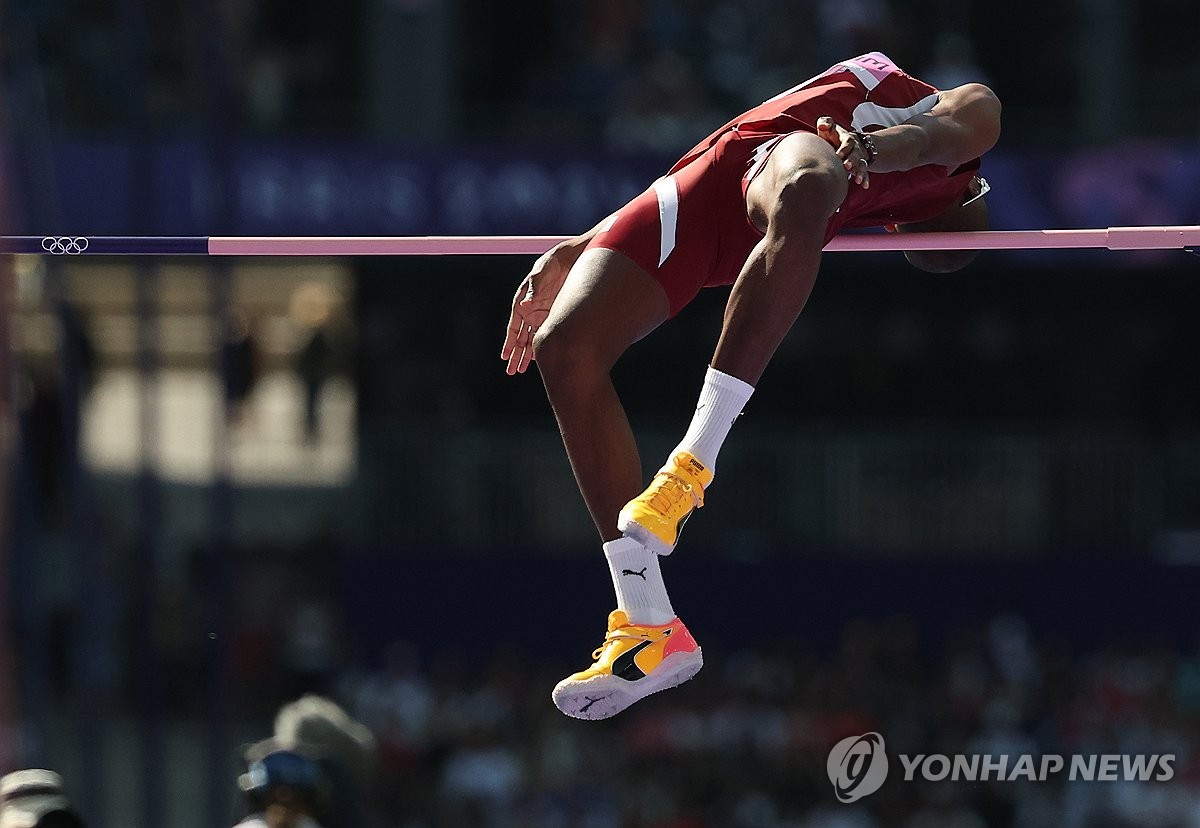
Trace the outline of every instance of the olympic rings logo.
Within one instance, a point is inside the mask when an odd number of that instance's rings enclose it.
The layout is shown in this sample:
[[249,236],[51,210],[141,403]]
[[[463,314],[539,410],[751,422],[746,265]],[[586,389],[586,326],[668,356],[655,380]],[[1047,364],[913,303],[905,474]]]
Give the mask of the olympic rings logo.
[[41,242],[41,248],[52,255],[76,255],[84,253],[88,249],[89,241],[86,237],[44,237]]

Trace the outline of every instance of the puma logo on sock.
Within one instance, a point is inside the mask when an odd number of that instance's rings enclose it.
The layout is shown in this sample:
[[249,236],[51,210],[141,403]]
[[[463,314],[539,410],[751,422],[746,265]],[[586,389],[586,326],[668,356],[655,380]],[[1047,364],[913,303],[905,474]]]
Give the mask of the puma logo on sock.
[[623,569],[621,575],[635,575],[641,577],[645,581],[646,579],[645,572],[648,567],[643,567],[643,569],[639,571],[635,571],[628,569]]

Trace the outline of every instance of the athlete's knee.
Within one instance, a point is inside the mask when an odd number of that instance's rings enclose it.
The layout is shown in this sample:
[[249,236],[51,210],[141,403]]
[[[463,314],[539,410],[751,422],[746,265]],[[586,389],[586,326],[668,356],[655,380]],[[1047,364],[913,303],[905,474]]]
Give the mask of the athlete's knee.
[[597,338],[567,318],[556,322],[552,321],[542,326],[535,335],[533,340],[534,356],[545,381],[560,384],[576,381],[586,381],[592,376],[605,373],[612,366],[604,365]]
[[790,168],[776,179],[778,183],[774,202],[770,207],[768,220],[810,220],[824,223],[836,210],[847,194],[847,178],[843,167],[836,163],[829,163],[823,159],[809,159]]
[[800,132],[787,135],[772,152],[763,174],[753,181],[747,194],[749,211],[763,230],[769,225],[784,219],[790,224],[804,221],[824,223],[843,201],[847,192],[847,178],[843,165],[830,145],[814,134]]

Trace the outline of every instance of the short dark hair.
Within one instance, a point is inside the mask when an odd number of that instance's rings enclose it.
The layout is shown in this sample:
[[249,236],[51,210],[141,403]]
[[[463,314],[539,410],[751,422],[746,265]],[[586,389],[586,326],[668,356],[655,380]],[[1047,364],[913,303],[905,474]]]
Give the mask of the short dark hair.
[[[988,213],[986,203],[983,198],[975,198],[966,204],[955,206],[927,221],[899,225],[896,230],[901,234],[927,232],[964,232],[985,230],[988,226]],[[928,273],[952,273],[965,267],[975,259],[979,251],[971,250],[921,250],[917,251],[905,251],[905,258],[915,267]]]
[[979,251],[969,250],[923,250],[919,251],[906,251],[904,255],[911,265],[925,272],[937,274],[946,274],[955,272],[964,268],[975,259]]
[[84,828],[84,822],[75,812],[69,809],[62,809],[48,812],[37,821],[34,828]]

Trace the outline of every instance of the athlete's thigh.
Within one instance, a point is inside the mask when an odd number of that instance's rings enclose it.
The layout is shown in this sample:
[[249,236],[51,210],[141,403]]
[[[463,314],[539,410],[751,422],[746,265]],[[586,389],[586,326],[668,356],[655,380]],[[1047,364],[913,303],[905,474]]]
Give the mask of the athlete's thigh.
[[670,307],[664,288],[639,265],[619,251],[603,248],[589,248],[582,253],[572,269],[535,341],[535,360],[537,356],[537,344],[555,338],[570,343],[572,349],[584,349],[610,365],[632,344],[648,334],[668,318]]
[[816,173],[827,185],[821,189],[830,193],[829,198],[835,207],[845,196],[847,176],[841,161],[837,157],[833,147],[813,133],[797,132],[783,136],[770,151],[769,156],[746,186],[745,191],[748,216],[759,230],[765,232],[771,212],[777,204],[783,188],[793,181],[799,172]]

